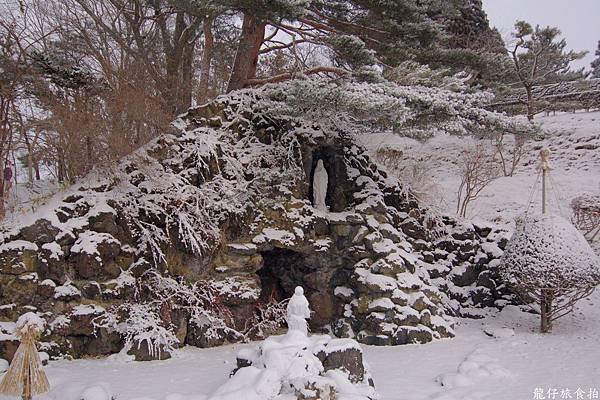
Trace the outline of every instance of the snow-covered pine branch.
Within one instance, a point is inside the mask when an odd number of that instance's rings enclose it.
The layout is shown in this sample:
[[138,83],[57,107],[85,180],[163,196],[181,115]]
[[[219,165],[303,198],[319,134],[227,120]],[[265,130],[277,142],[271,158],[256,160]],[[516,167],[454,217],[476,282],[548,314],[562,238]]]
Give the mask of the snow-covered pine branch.
[[282,115],[300,117],[317,122],[334,130],[352,132],[362,132],[366,129],[393,129],[397,134],[419,138],[427,138],[439,133],[458,135],[489,135],[500,132],[506,133],[531,134],[536,130],[533,125],[521,122],[503,114],[490,111],[484,108],[491,100],[493,96],[490,92],[469,92],[422,86],[403,86],[387,81],[376,83],[369,83],[346,80],[335,83],[319,79],[299,79],[276,85],[268,85],[262,90],[272,103],[270,108]]

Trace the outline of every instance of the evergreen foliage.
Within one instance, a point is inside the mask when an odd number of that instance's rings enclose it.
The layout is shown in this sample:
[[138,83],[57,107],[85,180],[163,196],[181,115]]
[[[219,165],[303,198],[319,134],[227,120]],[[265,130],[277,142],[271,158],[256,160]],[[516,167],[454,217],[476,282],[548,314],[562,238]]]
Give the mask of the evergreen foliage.
[[592,69],[591,73],[591,77],[596,78],[600,78],[600,40],[598,43],[598,47],[595,53],[597,57],[596,59],[592,61],[591,65]]
[[531,121],[537,111],[532,89],[541,85],[575,80],[586,77],[583,68],[572,72],[570,64],[574,61],[583,58],[587,52],[566,51],[567,42],[564,38],[560,39],[560,30],[555,27],[533,27],[525,21],[517,21],[513,35],[516,41],[511,51],[511,55],[513,62],[513,82],[525,90],[527,98],[524,102],[527,108],[527,116]]

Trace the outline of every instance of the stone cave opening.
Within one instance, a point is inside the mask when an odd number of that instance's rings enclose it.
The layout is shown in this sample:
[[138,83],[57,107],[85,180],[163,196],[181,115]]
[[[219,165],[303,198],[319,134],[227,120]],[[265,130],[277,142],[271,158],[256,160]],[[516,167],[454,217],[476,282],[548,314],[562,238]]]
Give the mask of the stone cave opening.
[[314,331],[318,331],[333,320],[335,315],[338,311],[332,287],[340,281],[348,278],[340,276],[340,272],[345,271],[341,266],[342,260],[334,255],[305,253],[292,250],[275,248],[261,253],[264,260],[263,267],[257,271],[261,284],[261,302],[267,302],[271,300],[280,301],[292,296],[296,286],[302,286],[311,305],[312,314],[309,324]]
[[304,257],[301,253],[286,249],[278,249],[262,252],[264,263],[262,268],[257,271],[261,282],[261,302],[267,302],[270,300],[280,301],[292,296],[296,286],[304,286],[303,276],[310,273],[310,267],[304,264]]

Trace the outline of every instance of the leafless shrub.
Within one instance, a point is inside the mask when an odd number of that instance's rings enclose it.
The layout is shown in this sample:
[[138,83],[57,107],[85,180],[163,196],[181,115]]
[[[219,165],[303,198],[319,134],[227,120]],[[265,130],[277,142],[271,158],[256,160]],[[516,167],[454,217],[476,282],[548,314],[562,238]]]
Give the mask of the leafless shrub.
[[496,152],[488,150],[481,142],[475,145],[467,148],[460,153],[459,163],[461,180],[457,192],[457,206],[456,211],[462,218],[466,217],[468,207],[490,183],[499,177],[500,173]]
[[521,136],[514,136],[514,142],[510,144],[506,144],[506,134],[500,133],[493,137],[492,142],[497,154],[497,157],[502,167],[502,171],[505,177],[512,177],[520,164],[523,156],[525,152],[524,149],[525,138]]
[[572,213],[572,223],[581,231],[592,246],[600,240],[600,195],[595,195],[587,194],[574,198],[571,203]]
[[434,201],[435,193],[438,193],[437,185],[432,178],[434,166],[429,158],[425,156],[413,157],[407,157],[405,153],[399,149],[391,147],[383,147],[377,150],[376,157],[377,162],[385,166],[391,172],[400,179],[403,184],[405,189],[420,200],[430,204]]
[[129,332],[121,332],[129,342],[140,339],[148,340],[154,343],[173,345],[175,336],[171,313],[173,309],[185,310],[191,319],[207,327],[214,334],[225,333],[228,337],[245,342],[266,337],[277,332],[285,324],[288,299],[280,301],[271,296],[263,301],[256,301],[253,316],[244,322],[244,326],[237,327],[232,313],[223,300],[228,287],[228,282],[218,284],[214,281],[203,281],[189,282],[182,278],[165,276],[155,271],[148,271],[147,276],[147,290],[152,293],[152,298],[144,302],[127,303],[111,308],[108,313],[96,321],[96,327],[116,328],[124,317],[131,319],[133,314],[137,316]]

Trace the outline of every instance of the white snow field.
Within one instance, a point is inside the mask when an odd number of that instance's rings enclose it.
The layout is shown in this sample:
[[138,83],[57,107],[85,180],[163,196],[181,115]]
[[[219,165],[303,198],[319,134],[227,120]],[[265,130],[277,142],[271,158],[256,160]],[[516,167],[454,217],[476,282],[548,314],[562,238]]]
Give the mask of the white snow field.
[[[502,312],[480,320],[457,320],[457,337],[423,345],[408,345],[392,347],[363,346],[381,400],[512,400],[577,398],[575,393],[579,388],[584,393],[582,399],[595,399],[594,390],[600,390],[600,292],[581,302],[573,314],[556,321],[553,334],[537,334],[539,317],[510,306]],[[235,358],[238,351],[253,344],[206,349],[188,347],[177,351],[175,357],[166,361],[132,362],[116,355],[105,359],[51,361],[45,369],[52,388],[50,392],[36,398],[58,400],[108,400],[108,394],[119,400],[203,400],[224,383],[235,366]],[[535,389],[542,389],[544,397],[534,397]],[[559,397],[568,389],[573,397]]]

